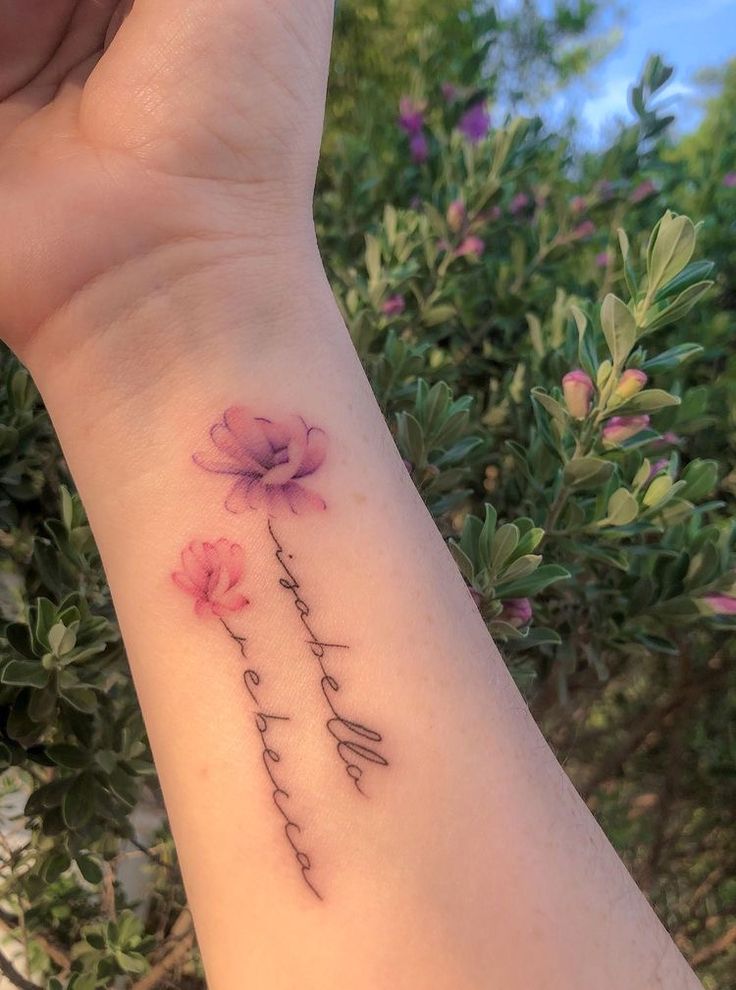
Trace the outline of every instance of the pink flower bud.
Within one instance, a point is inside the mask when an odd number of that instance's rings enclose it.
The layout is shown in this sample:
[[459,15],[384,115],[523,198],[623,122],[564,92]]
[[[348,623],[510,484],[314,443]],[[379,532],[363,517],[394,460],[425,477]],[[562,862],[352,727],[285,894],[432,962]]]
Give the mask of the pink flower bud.
[[530,204],[530,198],[526,193],[520,192],[512,198],[509,208],[510,213],[515,216],[523,212]]
[[729,172],[724,175],[722,182],[723,186],[727,188],[736,188],[736,172]]
[[648,377],[644,372],[639,369],[631,368],[623,372],[613,393],[614,397],[622,401],[630,398],[642,390],[646,384]]
[[584,212],[587,207],[587,201],[585,197],[577,195],[570,200],[570,207],[571,211],[574,215],[578,215],[583,212]]
[[462,199],[455,199],[449,206],[447,210],[446,217],[449,228],[456,233],[461,230],[466,218],[466,212],[465,205]]
[[446,81],[441,84],[440,88],[443,98],[449,103],[454,102],[458,95],[458,89],[453,83]]
[[581,369],[576,369],[564,375],[562,382],[564,397],[567,408],[573,418],[580,420],[585,418],[590,410],[591,400],[594,393],[594,386],[590,377]]
[[720,615],[736,615],[736,597],[730,595],[713,593],[705,596],[701,600],[712,610],[713,614]]
[[419,132],[412,135],[409,142],[411,155],[413,161],[418,164],[422,164],[427,160],[429,153],[429,148],[427,139],[423,132]]
[[385,315],[391,317],[399,315],[404,312],[406,304],[403,296],[398,294],[389,297],[381,304],[381,312]]
[[596,266],[603,269],[607,268],[610,260],[610,256],[608,251],[604,251],[597,254],[595,260]]
[[583,240],[593,235],[596,231],[596,226],[592,220],[585,220],[576,227],[575,227],[570,236],[572,240]]
[[647,179],[641,183],[634,189],[629,198],[631,203],[639,203],[653,195],[658,191],[656,186],[651,180]]
[[518,599],[510,599],[503,602],[503,608],[499,618],[517,628],[520,628],[529,624],[532,618],[533,612],[531,604],[528,598],[522,598]]
[[468,235],[457,248],[455,253],[457,257],[470,256],[478,258],[483,254],[485,248],[485,244],[480,238],[475,235]]
[[650,420],[649,415],[637,415],[635,416],[615,416],[610,418],[602,431],[603,442],[611,446],[618,446],[636,435],[649,426]]

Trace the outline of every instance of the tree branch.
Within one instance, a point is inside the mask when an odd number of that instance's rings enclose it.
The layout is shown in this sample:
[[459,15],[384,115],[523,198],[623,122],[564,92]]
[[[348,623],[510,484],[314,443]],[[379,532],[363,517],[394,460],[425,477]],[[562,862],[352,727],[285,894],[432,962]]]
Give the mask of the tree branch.
[[167,974],[185,961],[194,946],[194,932],[190,913],[186,908],[179,916],[173,926],[169,937],[164,945],[171,945],[170,949],[149,971],[144,977],[132,986],[130,990],[153,990],[165,978]]
[[12,985],[20,990],[43,990],[40,986],[32,982],[19,973],[7,957],[0,950],[0,971]]

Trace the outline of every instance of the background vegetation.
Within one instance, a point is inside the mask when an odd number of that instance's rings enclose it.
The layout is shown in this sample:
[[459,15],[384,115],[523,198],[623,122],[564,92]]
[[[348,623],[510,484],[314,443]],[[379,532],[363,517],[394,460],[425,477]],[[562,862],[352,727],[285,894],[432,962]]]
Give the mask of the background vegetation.
[[[562,135],[515,109],[588,69],[603,43],[594,41],[596,3],[559,3],[547,18],[528,0],[519,15],[501,22],[489,6],[466,0],[340,0],[324,159],[315,200],[320,243],[346,321],[407,465],[549,740],[708,990],[736,989],[736,732],[734,503],[736,429],[736,162],[736,63],[726,67],[698,131],[678,141],[661,101],[671,70],[653,57],[630,91],[635,122],[620,127],[600,151],[581,149],[574,127]],[[0,969],[15,986],[92,990],[99,987],[204,987],[176,860],[99,557],[49,422],[27,373],[3,353],[0,398],[0,731],[2,839],[0,925],[5,932]]]

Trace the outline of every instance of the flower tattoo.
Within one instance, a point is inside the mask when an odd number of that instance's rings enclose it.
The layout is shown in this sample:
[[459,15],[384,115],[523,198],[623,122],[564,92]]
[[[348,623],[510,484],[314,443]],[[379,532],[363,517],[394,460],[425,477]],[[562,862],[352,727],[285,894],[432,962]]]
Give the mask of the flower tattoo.
[[213,615],[221,618],[240,611],[250,603],[239,589],[243,571],[243,551],[241,546],[222,537],[215,542],[191,541],[181,553],[182,570],[172,572],[172,579],[178,587],[194,598],[195,613],[200,616]]
[[326,453],[327,437],[321,428],[308,426],[300,416],[294,415],[277,422],[254,415],[247,407],[233,406],[225,411],[221,420],[211,428],[210,435],[216,451],[212,453],[198,452],[193,455],[194,462],[207,471],[232,476],[236,479],[226,499],[225,506],[230,512],[240,513],[248,509],[264,508],[273,516],[296,514],[325,509],[325,502],[318,494],[303,485],[302,479],[314,474],[323,463]]

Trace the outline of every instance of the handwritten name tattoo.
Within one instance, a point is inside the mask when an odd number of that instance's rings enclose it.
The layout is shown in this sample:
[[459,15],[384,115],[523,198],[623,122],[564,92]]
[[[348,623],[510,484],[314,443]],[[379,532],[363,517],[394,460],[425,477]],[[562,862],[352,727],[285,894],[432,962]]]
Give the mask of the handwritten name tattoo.
[[388,761],[376,747],[383,741],[380,733],[364,724],[344,716],[337,707],[336,698],[340,690],[340,684],[328,666],[328,650],[348,650],[348,645],[328,642],[316,634],[311,623],[311,608],[304,599],[300,584],[284,557],[293,559],[293,555],[285,553],[284,548],[275,534],[272,521],[268,519],[268,531],[275,548],[274,554],[283,573],[279,580],[279,585],[293,596],[293,604],[307,637],[305,642],[317,663],[320,673],[320,686],[330,714],[325,723],[328,731],[336,741],[336,751],[345,766],[345,771],[359,792],[364,794],[361,784],[365,766],[370,763],[388,767]]
[[[226,618],[242,612],[250,603],[241,590],[243,566],[243,551],[239,545],[222,538],[216,541],[192,541],[181,553],[181,570],[172,573],[173,582],[195,599],[195,612],[200,616],[215,616],[232,642],[236,645],[243,660],[248,663],[247,638],[235,631]],[[290,792],[283,786],[282,777],[277,775],[282,755],[272,740],[274,727],[291,721],[290,716],[264,709],[259,702],[258,690],[261,685],[261,677],[258,671],[249,665],[242,673],[243,683],[255,707],[253,714],[261,745],[263,764],[272,787],[271,797],[276,810],[283,820],[283,831],[306,885],[317,898],[323,899],[309,874],[312,869],[312,859],[300,844],[301,826],[294,818],[290,809]]]
[[[346,714],[340,699],[341,682],[336,675],[336,656],[344,656],[349,645],[330,641],[316,632],[312,608],[294,571],[294,554],[287,552],[275,529],[276,521],[303,515],[324,512],[328,505],[311,486],[311,479],[323,465],[327,450],[327,433],[294,414],[278,421],[259,416],[245,406],[230,406],[210,429],[211,448],[193,454],[193,462],[205,471],[229,477],[230,487],[224,501],[224,510],[235,515],[250,511],[263,514],[279,575],[277,584],[290,599],[304,635],[303,642],[315,663],[325,710],[324,728],[332,738],[344,771],[358,792],[365,797],[364,774],[369,767],[386,767],[390,764],[382,751],[383,737],[374,727]],[[302,827],[294,817],[282,765],[283,746],[297,735],[281,731],[301,720],[261,704],[261,671],[249,663],[246,637],[235,631],[231,623],[251,603],[242,590],[244,555],[241,545],[222,538],[211,542],[191,541],[181,553],[181,569],[171,573],[175,584],[194,599],[194,613],[203,618],[217,618],[247,665],[241,677],[253,706],[253,718],[259,737],[263,764],[270,781],[272,801],[283,822],[283,831],[306,887],[320,900],[324,899],[311,876],[314,861],[302,845]],[[300,722],[302,730],[311,728],[306,714]]]
[[[282,723],[291,721],[289,716],[264,710],[258,700],[258,690],[261,685],[261,676],[255,669],[248,667],[242,675],[244,685],[251,699],[256,706],[254,713],[254,722],[260,738],[263,764],[272,786],[272,801],[283,821],[283,832],[301,872],[303,880],[316,897],[322,901],[322,896],[309,875],[312,868],[311,858],[301,847],[299,843],[302,827],[292,818],[288,805],[290,801],[290,793],[282,785],[276,775],[276,767],[281,763],[281,754],[269,737],[271,723]],[[248,661],[246,650],[246,638],[235,633],[225,620],[220,618],[221,623],[232,640],[236,643],[244,660]]]

